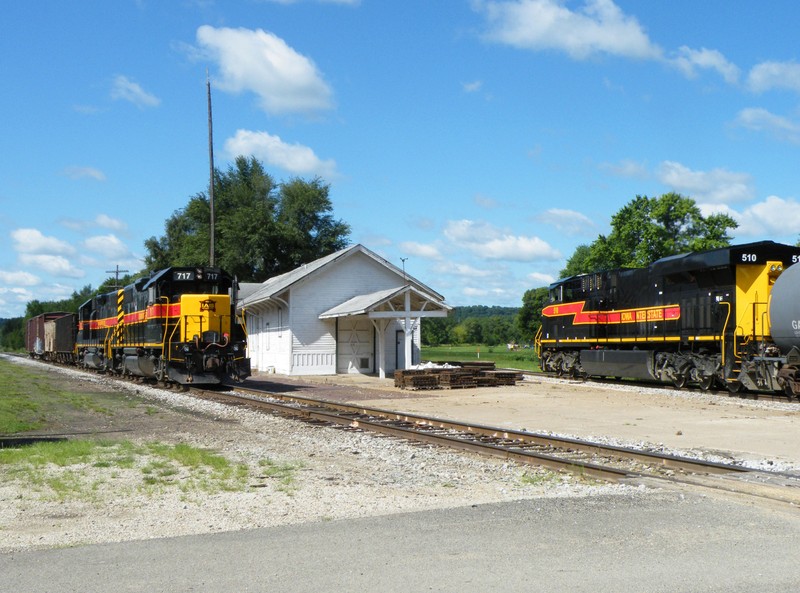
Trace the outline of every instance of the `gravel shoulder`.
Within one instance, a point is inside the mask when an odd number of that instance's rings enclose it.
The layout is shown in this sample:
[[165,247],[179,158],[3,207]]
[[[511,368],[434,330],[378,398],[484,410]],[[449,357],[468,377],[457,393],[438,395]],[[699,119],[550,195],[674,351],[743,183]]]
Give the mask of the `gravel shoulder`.
[[[86,414],[58,427],[60,433],[136,443],[185,443],[217,451],[231,461],[249,468],[244,486],[230,490],[183,489],[187,477],[177,473],[167,485],[143,488],[141,467],[83,465],[47,468],[55,478],[79,481],[83,485],[80,497],[61,497],[45,485],[31,485],[25,476],[0,465],[0,552],[168,537],[362,517],[545,497],[581,497],[599,495],[644,496],[648,493],[640,488],[584,482],[569,476],[344,429],[318,426],[190,398],[184,394],[153,389],[139,384],[124,384],[16,358],[13,362],[40,368],[42,373],[57,373],[63,387],[74,386],[75,390],[118,393],[121,403],[109,414]],[[264,472],[265,465],[290,467],[291,479],[287,481]],[[346,384],[338,393],[375,397],[376,391]],[[296,390],[297,383],[280,382]]]

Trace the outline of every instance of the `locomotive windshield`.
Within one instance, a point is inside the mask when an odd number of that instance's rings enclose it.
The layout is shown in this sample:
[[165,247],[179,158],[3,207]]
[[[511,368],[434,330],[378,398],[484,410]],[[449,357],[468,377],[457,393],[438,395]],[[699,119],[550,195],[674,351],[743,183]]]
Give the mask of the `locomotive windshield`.
[[142,287],[149,290],[151,300],[160,296],[167,296],[174,297],[181,294],[227,294],[232,284],[231,277],[216,268],[198,268],[168,268],[157,273]]

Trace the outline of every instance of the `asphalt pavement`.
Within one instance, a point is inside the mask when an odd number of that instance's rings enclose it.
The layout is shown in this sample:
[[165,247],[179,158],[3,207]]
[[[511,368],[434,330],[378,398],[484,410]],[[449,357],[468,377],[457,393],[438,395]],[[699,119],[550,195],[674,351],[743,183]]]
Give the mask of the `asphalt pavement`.
[[755,506],[751,503],[668,492],[638,495],[540,499],[341,521],[314,523],[216,534],[13,553],[0,555],[1,590],[21,593],[192,592],[360,592],[403,593],[429,591],[457,592],[480,591],[571,593],[795,592],[800,584],[800,509]]

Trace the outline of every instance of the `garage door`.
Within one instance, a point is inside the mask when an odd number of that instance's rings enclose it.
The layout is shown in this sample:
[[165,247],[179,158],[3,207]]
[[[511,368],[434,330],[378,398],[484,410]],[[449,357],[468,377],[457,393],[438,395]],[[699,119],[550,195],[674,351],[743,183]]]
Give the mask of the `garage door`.
[[372,323],[367,318],[340,318],[338,323],[337,350],[337,373],[374,373],[374,340]]

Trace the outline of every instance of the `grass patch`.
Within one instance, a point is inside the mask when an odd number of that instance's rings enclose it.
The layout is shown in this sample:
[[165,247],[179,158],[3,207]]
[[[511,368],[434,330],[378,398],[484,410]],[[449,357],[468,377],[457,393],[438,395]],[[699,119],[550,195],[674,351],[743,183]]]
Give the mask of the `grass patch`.
[[278,483],[277,489],[287,494],[291,494],[296,491],[297,487],[295,474],[297,470],[302,468],[302,464],[277,463],[270,459],[263,459],[258,462],[262,477],[276,479]]
[[476,345],[443,345],[438,347],[422,346],[421,353],[421,359],[425,361],[442,362],[454,362],[493,361],[498,368],[510,368],[540,372],[539,361],[532,349],[508,350],[505,345],[496,346]]
[[539,473],[530,474],[526,472],[520,477],[520,481],[523,485],[540,486],[547,485],[560,480],[559,475],[553,472]]
[[[140,445],[127,441],[73,440],[75,441],[44,442],[25,447],[0,449],[0,479],[22,481],[34,492],[46,499],[89,501],[95,500],[99,489],[105,484],[111,487],[123,474],[132,479],[126,480],[134,490],[152,495],[174,488],[186,494],[197,492],[212,493],[245,490],[251,471],[246,464],[232,463],[223,456],[209,450],[182,443],[174,445],[153,442]],[[281,481],[280,490],[294,488],[293,466],[269,464]]]
[[28,368],[0,359],[0,434],[17,434],[46,428],[52,419],[69,415],[90,413],[95,414],[112,415],[111,408],[113,400],[109,394],[65,389],[61,378],[55,374]]

